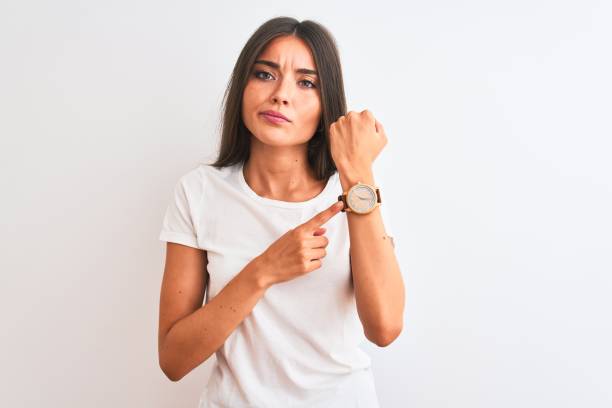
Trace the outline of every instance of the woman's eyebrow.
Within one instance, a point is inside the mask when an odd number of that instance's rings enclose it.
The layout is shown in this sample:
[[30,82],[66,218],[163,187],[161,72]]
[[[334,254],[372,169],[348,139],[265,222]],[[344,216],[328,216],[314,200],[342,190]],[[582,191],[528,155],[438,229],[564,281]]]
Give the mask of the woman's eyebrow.
[[[264,60],[258,60],[254,62],[256,63],[254,64],[261,64],[269,66],[273,68],[278,69],[280,68],[280,65],[272,61]],[[316,70],[309,69],[305,68],[298,68],[300,69],[296,69],[296,72],[305,74],[309,74],[318,76],[318,74]]]

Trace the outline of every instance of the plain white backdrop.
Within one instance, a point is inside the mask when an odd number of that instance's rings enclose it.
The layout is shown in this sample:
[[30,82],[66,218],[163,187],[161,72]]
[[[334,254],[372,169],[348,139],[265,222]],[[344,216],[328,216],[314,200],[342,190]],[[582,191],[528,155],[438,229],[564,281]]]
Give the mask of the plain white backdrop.
[[1,289],[0,405],[4,407],[195,407],[213,359],[174,384],[163,375],[157,361],[157,323],[165,244],[156,238],[177,177],[217,152],[220,100],[241,47],[255,29],[267,19],[282,15],[319,21],[334,34],[341,52],[349,110],[370,109],[385,127],[389,141],[374,167],[390,217],[406,288],[405,328],[400,337],[385,349],[366,343],[363,348],[371,355],[381,408],[425,408],[608,407],[612,405],[612,298],[612,166],[612,76],[612,3],[604,1],[527,1],[341,2],[319,1],[299,2],[97,1],[6,1],[0,3],[0,71]]

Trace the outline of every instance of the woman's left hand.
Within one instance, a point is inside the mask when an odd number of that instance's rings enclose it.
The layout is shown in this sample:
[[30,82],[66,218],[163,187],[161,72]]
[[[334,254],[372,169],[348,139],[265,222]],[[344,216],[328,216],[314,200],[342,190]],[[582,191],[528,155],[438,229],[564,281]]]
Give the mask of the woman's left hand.
[[335,164],[339,172],[350,171],[358,172],[371,170],[373,162],[383,148],[387,143],[387,138],[382,125],[374,116],[370,111],[366,109],[361,112],[350,111],[331,124],[329,132],[331,154]]

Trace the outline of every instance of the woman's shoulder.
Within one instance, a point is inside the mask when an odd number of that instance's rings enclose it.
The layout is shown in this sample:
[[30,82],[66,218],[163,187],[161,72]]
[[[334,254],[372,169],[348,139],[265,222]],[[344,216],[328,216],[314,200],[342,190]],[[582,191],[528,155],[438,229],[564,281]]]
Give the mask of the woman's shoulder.
[[232,175],[236,172],[237,165],[234,165],[222,167],[216,167],[211,164],[207,163],[199,163],[192,171],[197,174],[204,180],[209,179],[226,179]]
[[227,169],[219,169],[207,163],[197,163],[180,175],[177,184],[181,185],[185,190],[194,194],[201,193],[206,185],[210,183],[210,178],[223,177],[226,172],[227,174]]
[[230,166],[218,168],[208,163],[197,163],[180,176],[180,181],[191,182],[200,182],[206,179],[211,177],[224,178],[231,174],[234,170],[234,166]]
[[211,189],[211,188],[216,190],[221,186],[225,186],[228,182],[234,184],[236,165],[221,167],[216,167],[208,163],[198,163],[182,175],[179,180],[179,184],[193,195],[202,195],[206,191]]

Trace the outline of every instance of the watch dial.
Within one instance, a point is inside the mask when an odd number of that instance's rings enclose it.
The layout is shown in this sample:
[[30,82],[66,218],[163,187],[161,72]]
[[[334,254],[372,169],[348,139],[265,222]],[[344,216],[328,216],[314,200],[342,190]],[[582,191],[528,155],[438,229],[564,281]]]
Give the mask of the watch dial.
[[347,201],[351,208],[357,212],[366,212],[373,208],[377,202],[377,197],[376,192],[369,187],[362,185],[358,185],[351,190],[347,195]]

